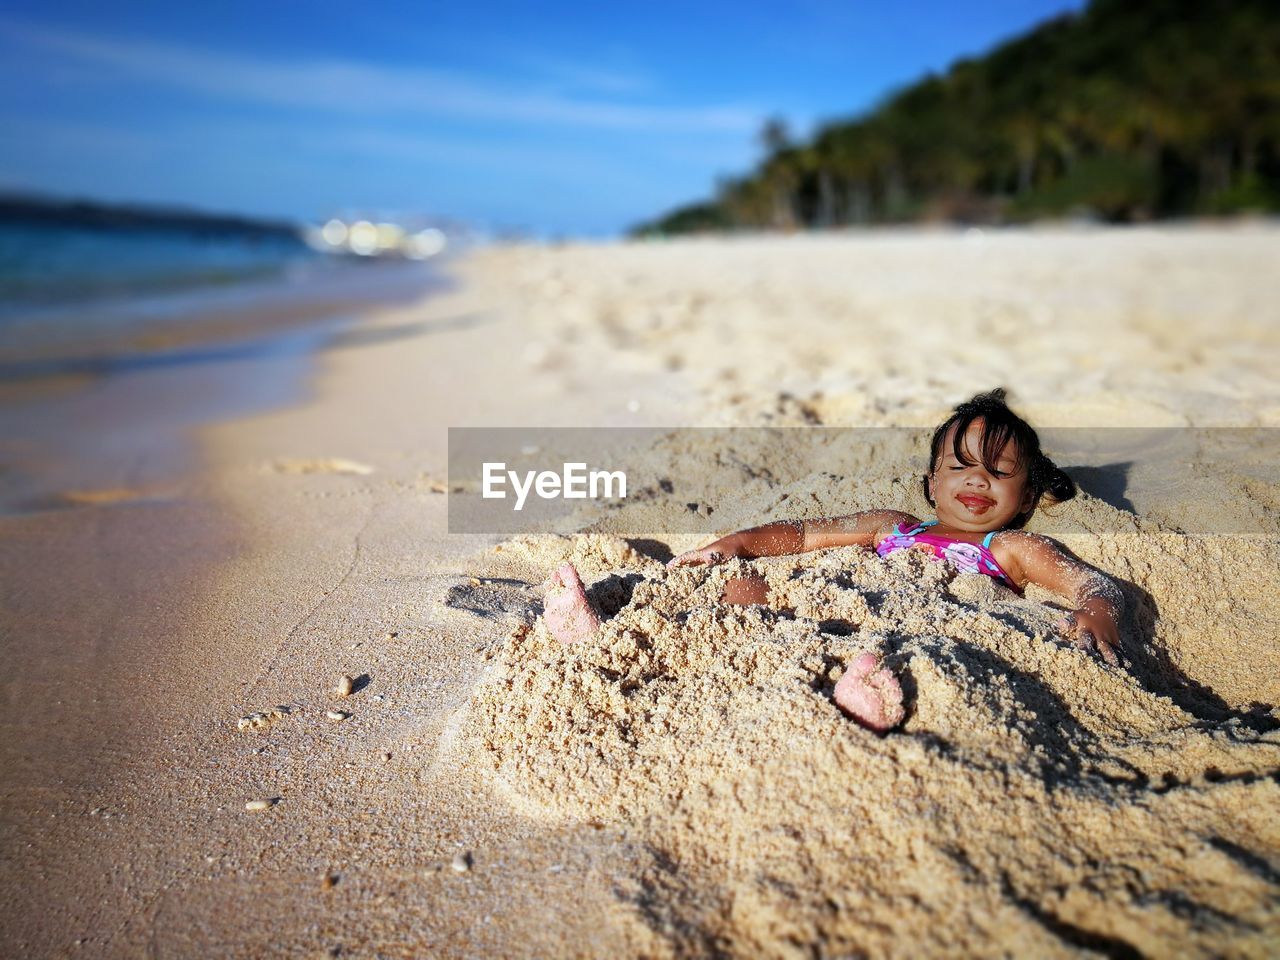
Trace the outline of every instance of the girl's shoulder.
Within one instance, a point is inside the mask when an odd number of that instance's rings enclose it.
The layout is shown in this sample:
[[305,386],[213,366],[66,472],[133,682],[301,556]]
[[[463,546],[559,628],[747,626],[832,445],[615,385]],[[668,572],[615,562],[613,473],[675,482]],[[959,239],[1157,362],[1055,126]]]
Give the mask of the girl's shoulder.
[[1043,562],[1047,557],[1061,554],[1061,545],[1050,537],[1018,529],[1008,529],[997,532],[992,538],[989,547],[994,558],[1020,588],[1024,588],[1030,579],[1029,568]]

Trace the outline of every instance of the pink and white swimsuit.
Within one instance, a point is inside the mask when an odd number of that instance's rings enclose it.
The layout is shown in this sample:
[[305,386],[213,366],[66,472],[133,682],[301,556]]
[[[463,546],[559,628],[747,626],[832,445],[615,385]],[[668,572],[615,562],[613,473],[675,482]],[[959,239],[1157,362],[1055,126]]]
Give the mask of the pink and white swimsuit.
[[996,531],[990,531],[979,545],[923,532],[928,527],[939,522],[935,520],[921,523],[907,531],[902,531],[896,523],[892,533],[886,536],[876,548],[877,554],[882,557],[899,549],[923,550],[935,559],[949,561],[961,572],[985,574],[1002,581],[1017,593],[1023,592],[1001,567],[989,549],[990,542]]

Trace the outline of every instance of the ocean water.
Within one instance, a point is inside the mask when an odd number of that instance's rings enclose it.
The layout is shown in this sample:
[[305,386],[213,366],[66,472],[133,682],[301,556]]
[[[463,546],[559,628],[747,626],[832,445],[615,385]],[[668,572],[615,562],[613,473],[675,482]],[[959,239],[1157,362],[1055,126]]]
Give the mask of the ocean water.
[[34,309],[202,287],[222,286],[280,274],[294,268],[314,265],[325,256],[315,252],[299,239],[276,235],[215,233],[178,229],[109,229],[60,224],[0,222],[0,320]]
[[308,327],[325,330],[336,319],[350,320],[375,307],[413,302],[446,283],[437,262],[336,256],[315,251],[299,238],[277,231],[160,227],[122,229],[59,223],[26,223],[0,215],[0,386],[71,373],[119,373],[169,364],[213,362],[233,348],[265,356],[277,338]]

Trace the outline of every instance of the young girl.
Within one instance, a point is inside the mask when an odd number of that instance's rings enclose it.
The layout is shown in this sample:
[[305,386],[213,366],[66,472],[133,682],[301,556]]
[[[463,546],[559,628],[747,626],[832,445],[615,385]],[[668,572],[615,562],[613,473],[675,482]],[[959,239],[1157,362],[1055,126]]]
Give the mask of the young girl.
[[[835,518],[775,522],[730,534],[706,546],[675,557],[667,566],[715,564],[734,557],[750,559],[853,545],[875,549],[880,557],[901,549],[918,549],[951,562],[963,571],[989,575],[1021,594],[1027,583],[1035,583],[1071,600],[1075,609],[1060,619],[1056,628],[1078,645],[1116,666],[1123,596],[1117,584],[1103,573],[1070,555],[1053,539],[1021,530],[1045,495],[1058,503],[1076,496],[1076,484],[1043,453],[1035,430],[1006,406],[1004,389],[997,389],[961,404],[933,434],[929,474],[924,477],[926,497],[937,517],[927,521],[897,510],[871,510]],[[893,728],[904,718],[899,681],[869,653],[857,658],[835,687],[835,701],[864,726],[881,731]],[[548,582],[543,618],[554,637],[568,644],[590,636],[601,623],[572,564],[562,564]],[[765,579],[750,574],[728,581],[722,599],[732,603],[767,603]]]

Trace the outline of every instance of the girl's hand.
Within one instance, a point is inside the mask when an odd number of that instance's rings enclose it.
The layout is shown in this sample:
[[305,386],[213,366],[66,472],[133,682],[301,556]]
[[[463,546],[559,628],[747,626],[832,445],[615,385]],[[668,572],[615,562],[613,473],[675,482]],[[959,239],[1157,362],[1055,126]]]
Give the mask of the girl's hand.
[[706,547],[685,552],[675,557],[665,565],[669,568],[698,565],[713,565],[726,562],[735,552],[718,544],[713,544]]
[[1114,619],[1106,614],[1081,608],[1064,614],[1054,626],[1057,630],[1079,648],[1098,655],[1111,666],[1120,666],[1120,661],[1117,652],[1119,645],[1119,632]]

